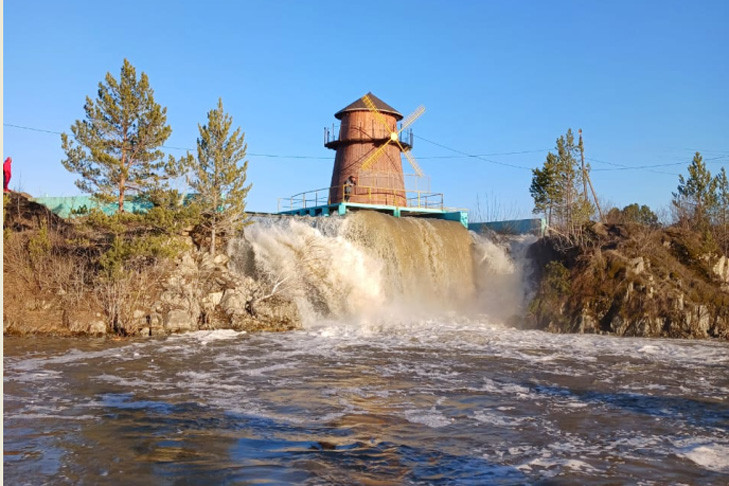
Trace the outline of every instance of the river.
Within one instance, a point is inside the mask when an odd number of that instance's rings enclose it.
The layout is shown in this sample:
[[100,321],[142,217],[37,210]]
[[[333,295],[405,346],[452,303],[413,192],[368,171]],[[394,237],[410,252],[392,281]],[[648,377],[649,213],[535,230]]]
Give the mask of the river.
[[557,335],[515,329],[478,320],[455,319],[370,327],[331,321],[306,330],[282,334],[247,334],[230,331],[208,331],[145,341],[57,340],[46,338],[6,338],[4,390],[4,475],[6,484],[645,484],[727,484],[729,477],[729,344],[720,342],[632,339],[597,336]]

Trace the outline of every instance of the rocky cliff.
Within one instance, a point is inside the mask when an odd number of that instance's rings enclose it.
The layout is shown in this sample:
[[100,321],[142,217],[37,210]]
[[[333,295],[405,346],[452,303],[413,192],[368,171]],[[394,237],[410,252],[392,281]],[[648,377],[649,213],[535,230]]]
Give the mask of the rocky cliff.
[[189,236],[179,236],[182,248],[189,248],[175,258],[158,261],[110,279],[101,274],[99,267],[100,255],[108,249],[108,239],[103,235],[89,235],[78,222],[60,218],[44,207],[31,201],[27,195],[12,193],[5,196],[4,207],[3,278],[3,329],[5,334],[101,335],[150,336],[206,329],[232,329],[244,331],[282,331],[300,327],[300,317],[295,304],[281,296],[276,287],[250,269],[237,268],[225,255],[212,256],[196,249]]
[[535,268],[536,293],[530,307],[530,317],[535,327],[556,332],[602,333],[626,336],[700,338],[729,338],[729,260],[715,251],[702,235],[674,228],[659,229],[636,224],[614,225],[593,224],[586,233],[584,241],[579,245],[568,245],[558,237],[546,237],[535,243],[530,252]]
[[163,284],[163,288],[158,302],[144,318],[150,323],[140,328],[141,334],[157,335],[205,329],[231,329],[249,331],[284,331],[300,327],[300,318],[295,304],[279,295],[274,287],[253,276],[234,272],[226,255],[218,255],[214,258],[206,253],[190,252],[183,255],[177,263],[176,267]]

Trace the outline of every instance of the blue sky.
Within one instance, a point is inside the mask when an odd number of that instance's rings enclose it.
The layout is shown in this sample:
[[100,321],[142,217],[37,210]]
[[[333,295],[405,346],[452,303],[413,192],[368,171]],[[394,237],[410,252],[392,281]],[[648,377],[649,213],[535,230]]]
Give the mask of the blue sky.
[[729,164],[729,1],[563,1],[481,1],[361,2],[127,1],[123,2],[6,0],[4,4],[3,103],[3,156],[15,159],[11,187],[36,195],[75,195],[74,176],[63,168],[59,134],[83,116],[85,96],[95,97],[97,85],[109,71],[117,78],[124,58],[149,76],[157,102],[167,107],[172,132],[166,150],[176,156],[195,146],[199,125],[220,97],[249,142],[249,210],[276,211],[277,198],[329,185],[334,153],[323,146],[323,128],[336,121],[332,114],[370,91],[406,115],[422,103],[428,111],[412,126],[416,137],[413,153],[430,179],[431,190],[444,193],[449,206],[475,209],[478,201],[485,216],[527,217],[531,214],[530,169],[541,165],[556,139],[569,128],[584,130],[586,155],[593,168],[591,177],[601,200],[621,207],[636,201],[658,210],[667,208],[678,181],[696,150],[702,153],[712,173]]

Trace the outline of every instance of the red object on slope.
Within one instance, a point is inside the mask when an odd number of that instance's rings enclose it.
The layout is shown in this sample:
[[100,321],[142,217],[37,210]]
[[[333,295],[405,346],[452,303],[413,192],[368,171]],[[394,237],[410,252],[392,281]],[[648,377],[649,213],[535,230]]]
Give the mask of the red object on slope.
[[4,192],[10,192],[8,188],[9,183],[11,178],[11,169],[12,159],[13,158],[9,157],[5,159],[3,166],[4,186]]

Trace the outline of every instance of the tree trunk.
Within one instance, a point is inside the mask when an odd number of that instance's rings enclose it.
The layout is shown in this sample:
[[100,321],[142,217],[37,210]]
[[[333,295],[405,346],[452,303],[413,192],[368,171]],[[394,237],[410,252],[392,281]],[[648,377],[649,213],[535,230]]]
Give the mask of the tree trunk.
[[216,229],[214,224],[211,229],[211,235],[210,254],[215,257],[216,241]]
[[118,212],[124,212],[124,200],[125,188],[124,181],[121,181],[119,189],[118,206]]
[[547,220],[547,226],[550,227],[551,227],[552,223],[552,204],[550,203],[548,207]]
[[127,167],[128,155],[126,150],[126,146],[128,137],[128,128],[126,125],[123,129],[124,132],[122,149],[121,160],[119,187],[118,210],[119,214],[124,212],[124,203],[125,187],[127,171],[126,173],[125,170]]

